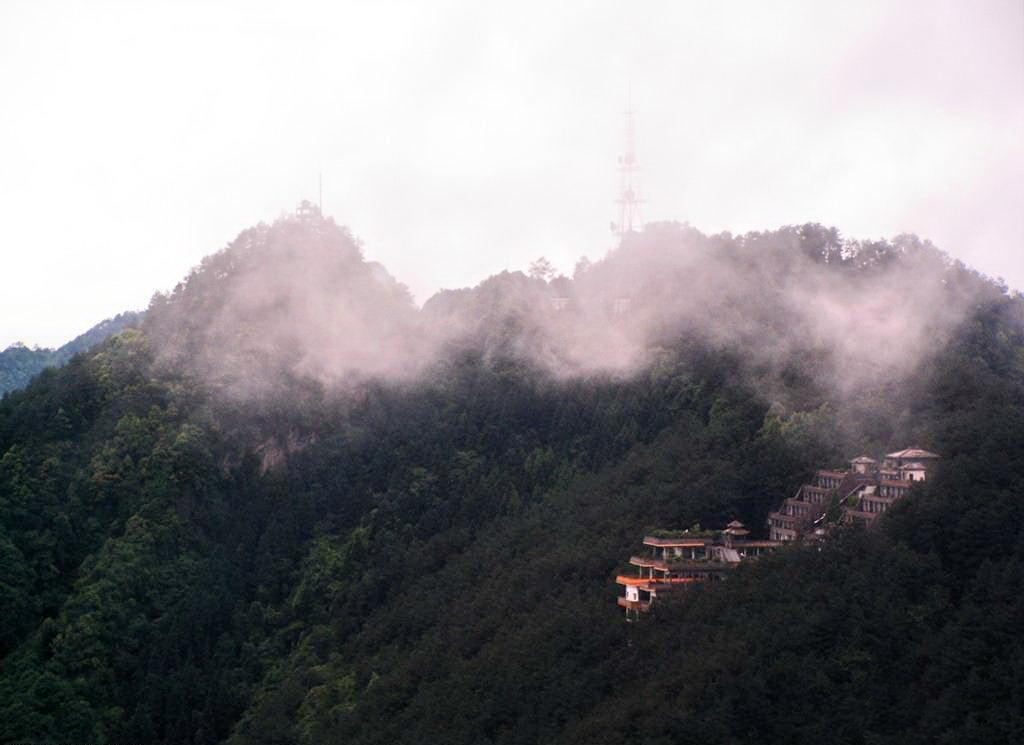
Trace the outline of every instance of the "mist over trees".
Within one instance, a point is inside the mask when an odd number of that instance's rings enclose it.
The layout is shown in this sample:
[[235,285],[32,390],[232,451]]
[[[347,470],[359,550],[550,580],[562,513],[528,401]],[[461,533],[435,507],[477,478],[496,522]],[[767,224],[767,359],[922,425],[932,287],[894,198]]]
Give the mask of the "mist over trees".
[[441,291],[417,311],[407,290],[380,265],[366,261],[354,237],[331,220],[312,215],[247,229],[227,248],[211,256],[168,295],[157,294],[148,313],[148,332],[169,369],[186,370],[224,393],[242,397],[257,395],[298,378],[336,390],[370,380],[413,381],[449,359],[456,350],[472,349],[490,359],[512,357],[556,378],[637,374],[680,340],[742,355],[756,372],[758,385],[770,386],[796,368],[842,394],[892,382],[913,369],[946,338],[978,299],[1006,289],[984,280],[918,237],[906,234],[889,241],[844,241],[836,230],[810,224],[766,233],[707,236],[686,225],[659,222],[631,235],[599,262],[580,262],[572,278],[558,275],[546,258],[535,260],[527,273],[503,272],[470,289]]
[[[291,218],[249,229],[151,304],[143,321],[2,398],[0,411],[0,739],[218,743],[564,743],[788,741],[800,743],[1011,742],[1021,733],[1024,526],[1018,504],[1024,483],[1024,301],[913,236],[861,243],[814,224],[740,236],[706,236],[685,225],[656,224],[568,278],[506,271],[471,288],[439,292],[418,311],[402,284],[362,256],[357,240],[330,220]],[[683,594],[642,623],[625,624],[614,601],[616,569],[648,529],[742,520],[753,528],[814,469],[910,443],[943,454],[940,471],[866,532],[850,528],[818,552],[795,547],[739,569],[731,580]]]

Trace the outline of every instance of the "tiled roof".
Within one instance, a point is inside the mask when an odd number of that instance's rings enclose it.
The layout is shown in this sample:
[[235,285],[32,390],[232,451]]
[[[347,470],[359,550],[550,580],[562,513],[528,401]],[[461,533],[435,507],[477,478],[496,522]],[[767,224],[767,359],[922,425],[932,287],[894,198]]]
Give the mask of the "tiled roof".
[[939,455],[922,449],[914,448],[908,448],[896,452],[887,454],[886,458],[939,458]]

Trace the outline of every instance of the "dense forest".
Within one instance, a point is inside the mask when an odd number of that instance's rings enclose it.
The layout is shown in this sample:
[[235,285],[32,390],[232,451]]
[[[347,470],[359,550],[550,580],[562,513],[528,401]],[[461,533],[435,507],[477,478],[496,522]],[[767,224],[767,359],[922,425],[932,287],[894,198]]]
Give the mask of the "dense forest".
[[[357,240],[329,219],[290,218],[245,230],[127,328],[0,401],[0,741],[197,743],[647,743],[702,742],[1017,743],[1024,728],[1024,375],[1024,299],[912,236],[858,243],[816,224],[750,234],[705,236],[687,225],[655,224],[567,278],[504,272],[471,289],[439,293],[418,311],[404,287],[361,253]],[[911,445],[942,454],[937,473],[868,529],[844,528],[817,547],[792,546],[740,568],[727,580],[678,593],[638,623],[626,623],[616,603],[615,571],[649,529],[742,521],[755,527],[816,468]]]
[[124,312],[103,321],[56,349],[44,348],[31,348],[23,344],[14,344],[0,352],[0,394],[23,387],[44,368],[64,365],[76,354],[88,350],[103,340],[129,326],[137,324],[142,315],[134,312]]

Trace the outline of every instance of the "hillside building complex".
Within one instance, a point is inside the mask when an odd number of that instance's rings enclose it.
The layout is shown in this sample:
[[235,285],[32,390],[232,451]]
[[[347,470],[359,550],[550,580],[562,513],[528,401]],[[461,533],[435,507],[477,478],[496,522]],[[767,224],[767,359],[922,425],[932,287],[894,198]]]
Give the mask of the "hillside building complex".
[[794,496],[783,501],[778,510],[768,514],[769,537],[776,541],[788,541],[809,536],[822,529],[827,514],[831,509],[842,522],[869,525],[896,501],[906,495],[913,483],[927,478],[939,458],[937,454],[921,449],[909,448],[886,455],[881,463],[865,455],[851,460],[849,469],[840,471],[820,470],[815,473],[813,483],[802,485]]
[[663,531],[644,537],[643,545],[649,549],[646,556],[631,556],[629,563],[637,568],[637,576],[619,575],[615,581],[625,587],[625,595],[618,598],[617,603],[626,610],[627,618],[634,618],[650,609],[652,603],[657,596],[691,583],[722,579],[742,561],[758,556],[779,546],[779,541],[749,540],[749,532],[741,522],[733,521],[723,530],[718,531],[694,529],[681,531]]
[[826,525],[836,523],[870,525],[897,500],[905,496],[914,483],[928,479],[940,455],[921,449],[910,448],[887,454],[881,462],[864,455],[851,460],[849,470],[816,470],[812,483],[802,485],[793,497],[787,498],[767,519],[769,540],[752,540],[743,524],[734,520],[722,530],[702,530],[698,527],[681,531],[659,531],[643,538],[643,544],[648,550],[644,556],[632,556],[628,562],[637,569],[636,575],[619,574],[616,583],[625,587],[625,594],[617,598],[618,606],[625,608],[627,619],[632,619],[649,610],[658,596],[693,583],[723,579],[742,562],[772,551],[787,542],[800,539],[817,540],[826,533]]

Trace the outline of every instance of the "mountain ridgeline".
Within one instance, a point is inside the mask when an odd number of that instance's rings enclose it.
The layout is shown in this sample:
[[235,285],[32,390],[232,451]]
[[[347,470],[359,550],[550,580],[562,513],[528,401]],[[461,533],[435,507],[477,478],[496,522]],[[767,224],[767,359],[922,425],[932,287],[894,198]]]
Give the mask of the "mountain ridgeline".
[[[581,262],[571,278],[502,273],[471,289],[441,292],[417,310],[407,290],[380,266],[366,261],[354,237],[330,220],[308,214],[250,228],[150,306],[141,322],[2,398],[0,417],[0,741],[215,743],[640,743],[701,742],[1016,743],[1024,726],[1024,511],[1024,300],[913,236],[859,243],[815,224],[741,236],[705,235],[683,224],[653,224],[596,262]],[[728,580],[679,592],[638,623],[626,624],[616,603],[615,571],[648,529],[743,522],[757,530],[770,510],[818,468],[909,443],[943,454],[936,473],[867,529],[845,528],[816,548],[793,546],[738,568]]]
[[110,336],[130,326],[138,324],[142,314],[134,312],[123,312],[112,318],[106,319],[57,349],[41,348],[30,348],[23,344],[15,344],[0,352],[0,397],[8,391],[23,388],[36,375],[48,367],[58,367],[67,363],[75,354],[86,351]]

